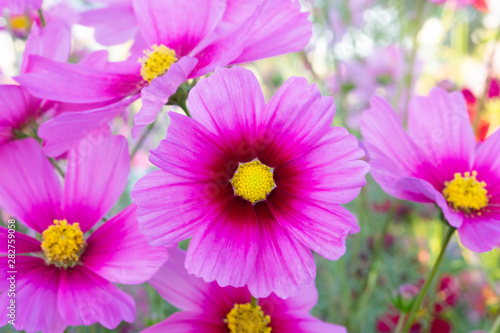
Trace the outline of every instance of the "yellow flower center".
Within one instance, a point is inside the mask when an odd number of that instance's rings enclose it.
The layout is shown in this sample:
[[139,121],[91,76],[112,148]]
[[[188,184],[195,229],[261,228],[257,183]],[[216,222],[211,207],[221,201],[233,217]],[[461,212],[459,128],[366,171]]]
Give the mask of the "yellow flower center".
[[30,28],[31,23],[29,19],[26,15],[14,15],[10,17],[10,24],[13,29],[18,30],[26,30]]
[[265,199],[267,195],[271,192],[275,185],[273,178],[273,173],[270,167],[261,163],[260,161],[253,161],[248,163],[240,164],[231,182],[234,188],[235,194],[244,198],[253,203]]
[[270,333],[272,329],[269,325],[271,320],[269,315],[265,315],[260,306],[255,306],[250,303],[244,304],[235,304],[232,310],[228,313],[224,322],[226,323],[230,333]]
[[150,49],[144,51],[145,56],[139,59],[139,62],[142,63],[141,71],[141,75],[143,79],[149,82],[156,78],[165,74],[171,66],[173,64],[178,60],[175,51],[169,48],[162,44],[158,45],[154,44]]
[[480,210],[486,207],[488,204],[489,199],[487,190],[485,188],[487,184],[483,181],[478,181],[476,177],[478,172],[474,171],[471,173],[466,171],[463,175],[459,173],[455,173],[453,180],[445,182],[445,187],[442,192],[444,197],[448,202],[448,204],[456,210],[461,211],[467,214],[474,213],[481,215]]
[[78,223],[68,224],[67,220],[54,220],[54,225],[49,226],[42,234],[42,242],[41,247],[45,255],[48,262],[56,266],[65,268],[74,267],[79,261],[80,256],[83,252],[85,250],[86,244],[83,237],[83,233],[80,228]]

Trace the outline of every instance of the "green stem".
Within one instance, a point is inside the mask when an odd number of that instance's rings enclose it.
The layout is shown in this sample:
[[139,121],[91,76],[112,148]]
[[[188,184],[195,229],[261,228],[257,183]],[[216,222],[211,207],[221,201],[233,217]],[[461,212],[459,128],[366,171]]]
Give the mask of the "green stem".
[[178,106],[181,107],[187,116],[192,118],[192,117],[186,104],[186,100],[184,100],[179,102],[178,101]]
[[499,333],[500,331],[500,313],[499,315],[495,321],[493,325],[491,331],[490,329],[490,333]]
[[155,124],[156,123],[151,123],[153,124],[148,125],[146,130],[140,138],[139,140],[132,150],[130,156],[130,160],[132,161],[136,154],[137,153],[147,137],[153,129]]
[[53,158],[48,157],[48,158],[51,163],[56,169],[60,175],[64,178],[65,178],[65,174],[64,172],[58,164],[56,160]]
[[44,28],[46,26],[46,22],[44,17],[43,12],[40,8],[38,11],[38,12],[42,28]]
[[406,314],[407,313],[401,313],[398,320],[395,332],[400,332],[402,329],[405,322]]
[[251,298],[251,302],[252,306],[256,307],[257,305],[258,307],[258,298],[253,297],[252,295]]
[[418,295],[411,308],[407,322],[403,331],[397,329],[396,333],[409,332],[409,331],[417,313],[420,309],[423,300],[430,286],[438,273],[439,267],[444,257],[445,252],[448,245],[452,236],[455,231],[455,228],[449,227],[446,233],[443,243],[441,251],[430,273]]

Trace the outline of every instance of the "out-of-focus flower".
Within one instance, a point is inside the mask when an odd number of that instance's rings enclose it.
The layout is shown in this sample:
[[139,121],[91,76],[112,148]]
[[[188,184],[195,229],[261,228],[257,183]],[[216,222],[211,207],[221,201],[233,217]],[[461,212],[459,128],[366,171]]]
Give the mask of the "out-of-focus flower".
[[258,81],[251,71],[237,67],[230,69],[218,68],[213,75],[197,84],[189,95],[188,104],[194,119],[170,112],[171,122],[166,137],[150,155],[150,161],[161,169],[146,176],[137,183],[131,195],[139,207],[138,216],[142,231],[153,246],[172,246],[184,239],[192,237],[187,254],[186,266],[191,273],[210,281],[216,280],[221,286],[247,286],[254,296],[265,297],[272,292],[283,298],[295,294],[300,285],[312,283],[315,276],[315,265],[311,250],[328,259],[335,260],[344,255],[346,235],[360,231],[355,217],[340,205],[354,199],[366,182],[364,177],[368,170],[368,164],[358,159],[363,156],[356,139],[343,128],[330,127],[335,111],[332,97],[322,97],[316,85],[311,86],[304,78],[291,77],[266,105]]
[[251,295],[248,288],[221,287],[214,282],[207,283],[200,279],[188,274],[183,264],[186,256],[185,252],[179,249],[170,249],[170,259],[149,282],[165,300],[179,308],[181,312],[175,313],[165,320],[141,332],[143,333],[182,332],[231,333],[244,332],[281,333],[285,332],[308,333],[326,332],[333,333],[347,333],[344,327],[324,322],[308,314],[318,301],[318,293],[313,283],[301,287],[297,295],[284,300],[277,297],[273,294],[266,298],[260,298],[257,305],[251,303]]
[[43,0],[0,0],[0,15],[6,7],[11,13],[17,15],[26,13],[34,9],[41,9]]
[[371,160],[371,172],[374,178],[386,192],[401,199],[419,202],[434,202],[441,208],[448,223],[457,229],[464,246],[475,252],[485,252],[494,248],[500,241],[500,212],[498,208],[500,188],[500,159],[497,153],[500,137],[500,131],[496,132],[483,143],[477,146],[464,98],[460,92],[448,93],[440,88],[434,88],[427,97],[414,97],[409,103],[408,133],[406,133],[392,108],[387,101],[379,97],[372,98],[370,109],[364,113],[361,124],[361,131],[365,140],[365,146]]
[[[110,329],[114,328],[123,320],[131,322],[135,319],[135,304],[133,298],[112,283],[141,284],[155,274],[168,257],[166,249],[151,247],[139,231],[136,215],[136,206],[132,205],[97,228],[87,239],[84,235],[99,222],[112,207],[125,188],[130,167],[127,141],[124,137],[108,136],[94,146],[82,144],[69,152],[67,172],[63,189],[54,168],[43,154],[37,141],[31,138],[10,142],[0,147],[1,162],[0,167],[0,200],[2,208],[20,222],[40,235],[41,241],[19,232],[15,235],[16,258],[15,262],[16,278],[16,307],[24,309],[15,313],[15,329],[31,332],[62,333],[67,326],[88,325],[98,322]],[[1,283],[0,304],[5,310],[10,305],[8,272],[13,270],[7,257],[10,232],[8,228],[0,227],[0,249]],[[0,319],[0,326],[7,324],[9,317],[4,315]]]
[[493,78],[490,82],[487,95],[485,96],[484,105],[484,110],[479,110],[480,104],[478,99],[470,89],[463,89],[462,92],[467,102],[467,106],[471,122],[474,123],[479,116],[478,123],[478,127],[476,131],[476,135],[479,141],[483,141],[500,126],[500,83],[498,79]]
[[[38,57],[32,59],[33,71],[16,79],[34,95],[41,98],[71,103],[111,103],[142,91],[142,108],[135,118],[132,134],[135,138],[145,126],[153,122],[162,108],[176,92],[180,85],[188,79],[196,78],[213,71],[215,67],[241,63],[301,50],[309,41],[312,29],[306,13],[301,13],[298,1],[282,0],[245,2],[233,0],[197,0],[181,3],[176,0],[142,0],[133,2],[133,14],[140,31],[132,48],[132,54],[128,61],[108,64],[107,68],[90,70],[74,64],[61,64]],[[91,124],[96,128],[105,120],[116,116],[117,108],[112,105],[108,108],[74,115],[70,118],[53,119],[50,132],[59,132],[80,122]],[[117,28],[117,23],[106,16],[108,27]],[[49,147],[53,142],[42,131],[41,136]],[[113,17],[124,15],[123,11],[118,11]],[[81,132],[81,128],[71,128],[77,132]]]
[[447,2],[452,3],[458,7],[459,8],[465,7],[468,6],[474,6],[478,11],[487,12],[489,9],[486,0],[428,0],[431,2],[438,4],[443,4]]

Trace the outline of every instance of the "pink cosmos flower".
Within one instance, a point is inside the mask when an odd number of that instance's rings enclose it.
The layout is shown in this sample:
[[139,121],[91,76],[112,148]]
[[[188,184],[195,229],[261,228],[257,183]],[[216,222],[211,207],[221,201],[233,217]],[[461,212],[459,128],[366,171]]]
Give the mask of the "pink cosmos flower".
[[43,0],[0,0],[0,15],[6,7],[8,9],[14,14],[23,14],[32,9],[41,9]]
[[[113,8],[127,4],[127,10],[118,10],[108,18],[124,15],[130,19],[110,20],[106,26],[115,29],[123,25],[131,25],[141,33],[137,35],[130,60],[110,65],[103,69],[86,69],[74,64],[61,64],[38,57],[33,57],[33,72],[16,78],[34,95],[42,98],[72,103],[112,103],[119,99],[141,92],[142,108],[135,118],[132,134],[135,138],[143,127],[153,122],[163,106],[185,80],[201,77],[217,67],[246,62],[301,50],[311,37],[311,24],[307,18],[308,14],[300,12],[299,1],[283,0],[255,0],[251,1],[229,0],[196,0],[185,2],[174,0],[137,0],[114,2]],[[42,127],[40,137],[44,139],[46,147],[63,140],[63,136],[57,137],[48,133],[59,133],[70,128],[72,132],[82,133],[79,123],[86,123],[86,132],[113,118],[120,112],[113,104],[109,107],[60,117]]]
[[[0,166],[0,207],[41,238],[34,238],[17,231],[12,238],[10,228],[0,227],[0,269],[0,307],[5,310],[10,305],[8,271],[16,271],[15,320],[14,328],[29,332],[62,333],[68,325],[90,325],[97,322],[110,329],[114,328],[123,320],[131,322],[135,319],[135,304],[132,298],[112,283],[140,284],[152,276],[166,260],[168,253],[163,249],[151,247],[138,229],[135,205],[131,205],[91,232],[93,228],[112,207],[125,188],[129,171],[129,156],[126,138],[117,136],[110,136],[100,142],[98,146],[80,145],[68,153],[68,167],[63,188],[52,166],[43,154],[39,145],[34,139],[12,141],[0,147],[2,162]],[[15,261],[5,255],[13,248],[6,246],[11,239],[15,240]],[[0,318],[0,327],[8,323],[9,317],[4,314]]]
[[248,288],[221,287],[215,283],[207,283],[200,279],[188,274],[183,265],[186,256],[185,252],[179,249],[169,249],[170,259],[149,282],[165,300],[182,310],[163,321],[142,331],[142,333],[180,333],[193,332],[216,333],[236,332],[309,333],[327,332],[332,333],[347,333],[345,327],[323,322],[308,314],[318,301],[318,293],[313,283],[301,287],[297,296],[284,300],[277,297],[273,294],[266,298],[259,299],[259,305],[251,305],[251,295]]
[[434,88],[427,97],[414,97],[409,103],[408,129],[406,133],[388,102],[378,96],[371,99],[371,107],[362,117],[361,128],[368,154],[371,159],[371,172],[374,178],[386,192],[400,199],[422,202],[434,202],[441,208],[448,223],[458,229],[460,239],[464,246],[475,252],[489,251],[500,242],[500,211],[498,207],[500,200],[500,183],[499,162],[497,151],[500,138],[500,130],[495,133],[479,146],[476,142],[463,95],[459,92],[448,93],[440,88]]
[[304,78],[291,77],[266,105],[258,82],[251,71],[236,67],[231,69],[218,68],[213,75],[197,84],[188,97],[188,104],[194,119],[170,112],[171,123],[166,137],[150,155],[150,161],[161,169],[149,174],[138,182],[132,192],[133,201],[138,204],[138,216],[141,231],[153,246],[175,246],[179,241],[192,237],[187,253],[186,266],[189,272],[210,282],[215,280],[222,286],[240,287],[248,284],[249,291],[256,297],[266,297],[272,292],[282,298],[295,294],[300,285],[311,283],[315,277],[315,265],[311,250],[333,261],[344,255],[346,235],[359,231],[355,217],[340,205],[355,199],[365,182],[368,165],[358,159],[364,155],[358,147],[357,140],[343,128],[331,127],[335,109],[332,97],[322,97],[316,85],[310,86]]

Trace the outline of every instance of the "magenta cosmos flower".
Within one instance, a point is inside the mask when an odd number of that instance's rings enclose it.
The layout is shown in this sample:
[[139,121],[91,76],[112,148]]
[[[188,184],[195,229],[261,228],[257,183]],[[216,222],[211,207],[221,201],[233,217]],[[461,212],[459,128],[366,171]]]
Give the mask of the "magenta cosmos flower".
[[296,296],[284,300],[277,297],[273,294],[266,298],[260,299],[258,305],[251,305],[251,295],[248,288],[221,287],[215,283],[207,283],[200,279],[188,274],[183,265],[186,253],[179,249],[169,249],[170,259],[149,282],[165,300],[182,310],[163,321],[145,330],[141,333],[185,333],[192,332],[215,333],[234,333],[241,332],[264,333],[316,333],[320,332],[337,333],[347,333],[346,329],[341,326],[323,322],[309,314],[312,308],[317,304],[318,294],[314,284],[302,286]]
[[[10,304],[8,271],[16,271],[15,292],[16,316],[14,328],[28,332],[61,333],[67,326],[88,325],[98,322],[109,329],[114,328],[123,320],[133,322],[135,318],[135,304],[132,298],[112,283],[140,284],[152,276],[167,259],[168,253],[163,249],[151,247],[138,229],[135,205],[130,206],[104,223],[94,231],[89,232],[108,212],[124,190],[129,172],[129,157],[126,138],[116,136],[104,139],[96,146],[79,146],[68,153],[68,167],[63,190],[53,167],[45,157],[36,141],[31,139],[13,141],[0,147],[2,162],[0,166],[0,207],[40,237],[33,238],[20,232],[15,232],[15,263],[8,258],[7,239],[11,239],[7,228],[0,227],[1,254],[0,305],[5,310]],[[5,325],[10,318],[3,314],[0,319],[0,326]]]
[[483,143],[477,146],[463,95],[459,92],[448,93],[440,88],[434,88],[427,97],[414,97],[409,104],[408,127],[407,134],[388,102],[378,96],[371,99],[371,108],[362,116],[361,129],[371,163],[371,174],[384,190],[397,198],[420,202],[434,202],[441,208],[448,223],[457,229],[464,246],[475,252],[489,251],[500,242],[500,174],[498,149],[500,142],[500,131],[496,132]]
[[[136,38],[129,60],[117,63],[102,70],[88,69],[72,64],[61,64],[38,57],[32,58],[33,72],[19,77],[17,81],[26,86],[31,93],[41,98],[72,103],[112,103],[119,99],[141,92],[143,107],[135,118],[135,125],[132,133],[134,137],[147,125],[153,122],[161,109],[182,83],[189,79],[197,78],[213,71],[215,67],[247,62],[301,50],[309,41],[311,34],[311,24],[307,18],[308,14],[300,12],[299,1],[283,0],[256,0],[250,1],[228,0],[194,0],[187,2],[175,0],[138,0],[128,2],[128,14],[118,8],[114,15],[132,15],[131,20],[125,20],[127,25],[137,22],[136,28],[140,31]],[[86,123],[86,132],[117,115],[118,109],[112,105],[108,108],[62,116],[47,124],[47,129],[42,128],[40,135],[45,141],[46,146],[63,139],[49,133],[60,133],[69,127],[78,134],[83,130],[75,124]],[[106,16],[108,31],[118,26]]]
[[222,286],[240,287],[248,284],[249,291],[256,297],[266,297],[272,292],[283,298],[293,295],[301,285],[311,283],[315,277],[315,265],[311,250],[331,260],[337,260],[345,251],[345,240],[348,234],[359,231],[355,217],[340,205],[349,202],[357,196],[365,181],[368,165],[358,159],[363,156],[356,139],[343,128],[331,127],[335,109],[332,97],[322,97],[316,85],[310,86],[304,78],[291,77],[266,105],[258,81],[250,70],[235,67],[231,69],[217,69],[213,75],[197,84],[190,94],[187,101],[194,119],[170,112],[171,123],[166,137],[151,154],[150,161],[161,169],[139,180],[132,192],[132,198],[138,205],[138,216],[141,231],[153,246],[175,246],[179,241],[192,237],[187,253],[186,266],[189,272],[210,282],[215,280]]

